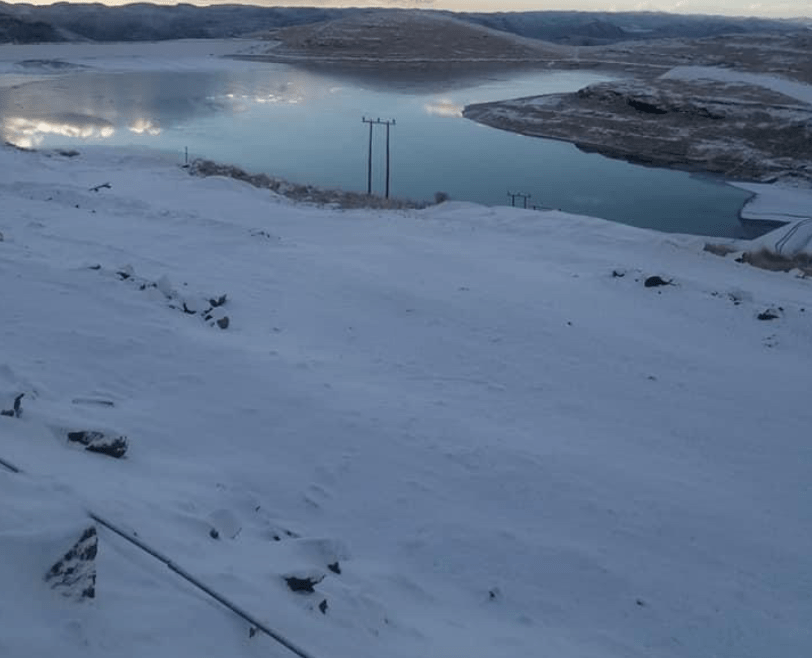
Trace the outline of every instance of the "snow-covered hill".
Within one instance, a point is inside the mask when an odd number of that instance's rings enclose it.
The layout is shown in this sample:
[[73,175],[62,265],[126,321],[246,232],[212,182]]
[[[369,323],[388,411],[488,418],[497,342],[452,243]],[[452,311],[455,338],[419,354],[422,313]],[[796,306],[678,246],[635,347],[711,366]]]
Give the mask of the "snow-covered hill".
[[[83,149],[80,154],[36,153],[1,149],[0,308],[0,458],[24,472],[0,472],[0,654],[5,658],[280,656],[292,655],[151,558],[87,516],[87,510],[119,524],[313,655],[324,658],[494,656],[744,658],[808,655],[812,649],[809,548],[812,541],[810,469],[812,314],[809,279],[760,270],[703,251],[704,240],[644,231],[589,218],[451,203],[418,212],[340,211],[303,206],[226,178],[199,178],[146,152]],[[97,432],[129,440],[125,458],[114,459],[67,440],[71,432]],[[290,591],[291,576],[316,583],[312,593]],[[94,568],[95,598],[81,597]],[[67,562],[57,564],[81,536],[84,541]]]
[[[52,40],[42,30],[47,27],[54,35],[102,41],[125,41],[206,38],[226,38],[248,35],[263,30],[388,12],[377,8],[353,8],[217,4],[202,7],[183,3],[170,5],[139,2],[112,6],[96,3],[59,2],[45,5],[0,2],[0,15],[7,14],[7,21],[41,22],[49,25],[24,32],[4,33],[0,20],[0,41],[37,42]],[[664,13],[555,11],[496,13],[459,13],[432,11],[436,17],[453,16],[471,23],[534,39],[578,45],[592,45],[631,40],[683,37],[695,38],[727,34],[743,34],[792,31],[802,27],[803,22],[716,16],[683,16]],[[396,16],[399,10],[388,10],[389,16]]]

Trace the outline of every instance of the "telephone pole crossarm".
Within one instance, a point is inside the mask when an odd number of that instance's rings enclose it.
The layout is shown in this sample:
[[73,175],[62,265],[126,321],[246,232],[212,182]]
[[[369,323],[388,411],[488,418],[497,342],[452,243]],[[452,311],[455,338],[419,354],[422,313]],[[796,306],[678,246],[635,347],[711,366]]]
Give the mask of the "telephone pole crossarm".
[[361,121],[369,125],[368,165],[367,170],[367,194],[372,195],[372,165],[373,143],[373,127],[376,125],[384,125],[386,128],[386,182],[385,195],[388,200],[390,193],[390,127],[396,125],[395,119],[387,120],[383,120],[379,118],[373,119],[364,116]]

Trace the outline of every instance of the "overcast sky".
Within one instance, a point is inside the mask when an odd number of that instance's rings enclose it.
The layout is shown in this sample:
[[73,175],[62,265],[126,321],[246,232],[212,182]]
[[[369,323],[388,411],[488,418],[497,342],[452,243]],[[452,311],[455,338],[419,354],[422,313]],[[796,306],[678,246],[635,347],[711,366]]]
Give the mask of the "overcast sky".
[[[742,16],[786,17],[812,17],[812,0],[684,0],[348,0],[143,0],[157,4],[176,4],[184,1],[193,4],[220,4],[226,2],[236,4],[256,4],[270,6],[325,6],[336,7],[359,6],[416,7],[457,11],[523,11],[556,10],[611,11],[656,11],[676,13],[715,14]],[[100,0],[105,4],[125,4],[140,0]],[[48,4],[59,0],[23,0],[35,4]],[[73,0],[77,2],[90,2],[94,0]]]
[[[357,0],[348,2],[344,0],[231,0],[237,2],[274,5],[331,6],[387,6],[418,7],[464,11],[521,11],[561,9],[597,11],[657,11],[704,14],[720,14],[745,16],[794,17],[812,17],[812,0],[678,0],[376,0]],[[213,0],[196,0],[201,3],[210,4]]]

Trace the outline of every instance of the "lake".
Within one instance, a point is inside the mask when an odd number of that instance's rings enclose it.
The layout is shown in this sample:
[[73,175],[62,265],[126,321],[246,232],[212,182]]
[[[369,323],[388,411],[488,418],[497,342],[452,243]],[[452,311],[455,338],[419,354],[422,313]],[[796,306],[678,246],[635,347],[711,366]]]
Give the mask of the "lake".
[[[583,152],[567,143],[518,135],[479,125],[460,116],[465,104],[572,90],[609,78],[594,73],[486,70],[473,73],[450,68],[400,72],[317,70],[272,63],[234,61],[234,65],[206,71],[67,72],[0,88],[0,123],[4,139],[17,145],[36,148],[79,147],[83,144],[139,145],[176,153],[180,162],[187,147],[190,157],[202,157],[303,183],[359,191],[366,191],[369,130],[362,117],[397,121],[391,128],[391,195],[416,200],[432,200],[437,191],[456,199],[492,205],[510,205],[509,191],[529,195],[528,205],[598,216],[633,225],[675,232],[741,237],[747,234],[738,219],[738,211],[749,194],[713,179],[683,172],[642,167]],[[378,125],[373,130],[373,188],[383,194],[385,167],[385,127]],[[524,197],[514,197],[519,206]]]

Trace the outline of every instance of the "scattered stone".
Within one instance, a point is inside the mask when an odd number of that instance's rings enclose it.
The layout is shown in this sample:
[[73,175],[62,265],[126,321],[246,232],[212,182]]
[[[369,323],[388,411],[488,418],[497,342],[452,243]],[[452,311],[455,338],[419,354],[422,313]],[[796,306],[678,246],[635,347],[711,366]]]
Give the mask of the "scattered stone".
[[126,280],[131,278],[134,274],[134,269],[131,265],[127,265],[116,271],[116,273],[120,278],[122,280]]
[[3,242],[4,240],[4,236],[2,232],[0,232],[0,242]]
[[227,316],[223,316],[223,317],[217,320],[216,323],[218,327],[222,330],[224,330],[228,328],[230,323],[229,317]]
[[489,596],[489,600],[494,601],[501,599],[502,595],[501,591],[499,587],[494,587],[488,591]]
[[83,444],[86,450],[90,452],[100,453],[117,459],[122,457],[126,454],[128,447],[128,439],[124,436],[110,436],[98,431],[77,431],[68,433],[68,441]]
[[655,275],[647,278],[644,283],[644,286],[648,288],[661,286],[672,285],[672,280],[667,281],[660,277]]
[[216,308],[222,306],[226,303],[227,299],[227,294],[224,294],[216,298],[210,298],[209,302],[212,308]]
[[637,599],[636,600],[636,605],[641,607],[645,607],[646,604],[645,601],[639,598]]
[[211,528],[209,533],[210,537],[216,540],[220,537],[219,533],[215,528]]
[[284,578],[289,589],[294,592],[313,593],[315,592],[314,587],[323,580],[324,576],[311,576],[303,578],[300,578],[296,576],[286,576]]
[[76,150],[70,149],[72,150],[57,150],[57,154],[66,157],[71,158],[79,156],[80,152]]
[[111,183],[107,182],[102,184],[89,188],[90,191],[97,192],[102,189],[112,189]]
[[342,573],[339,562],[335,560],[335,562],[327,565],[327,568],[332,572],[339,575]]
[[761,313],[757,314],[757,319],[761,321],[769,321],[781,318],[780,317],[780,313],[777,310],[770,308]]
[[197,310],[196,306],[194,302],[188,301],[184,301],[182,305],[182,309],[184,313],[192,315],[196,314]]
[[8,410],[4,410],[0,411],[0,415],[9,417],[20,418],[22,414],[21,401],[25,394],[21,393],[15,397],[12,409]]
[[319,609],[322,613],[326,615],[328,607],[328,604],[326,599],[324,599],[318,606]]
[[625,277],[626,273],[625,271],[619,270],[613,270],[612,273],[613,278],[621,278]]
[[252,627],[249,628],[249,638],[252,638],[257,634],[258,630],[257,628],[252,626]]
[[78,600],[95,598],[96,569],[95,564],[98,548],[98,538],[96,528],[90,525],[83,533],[80,538],[68,552],[50,568],[44,580],[51,583],[52,589],[60,589],[63,596]]

